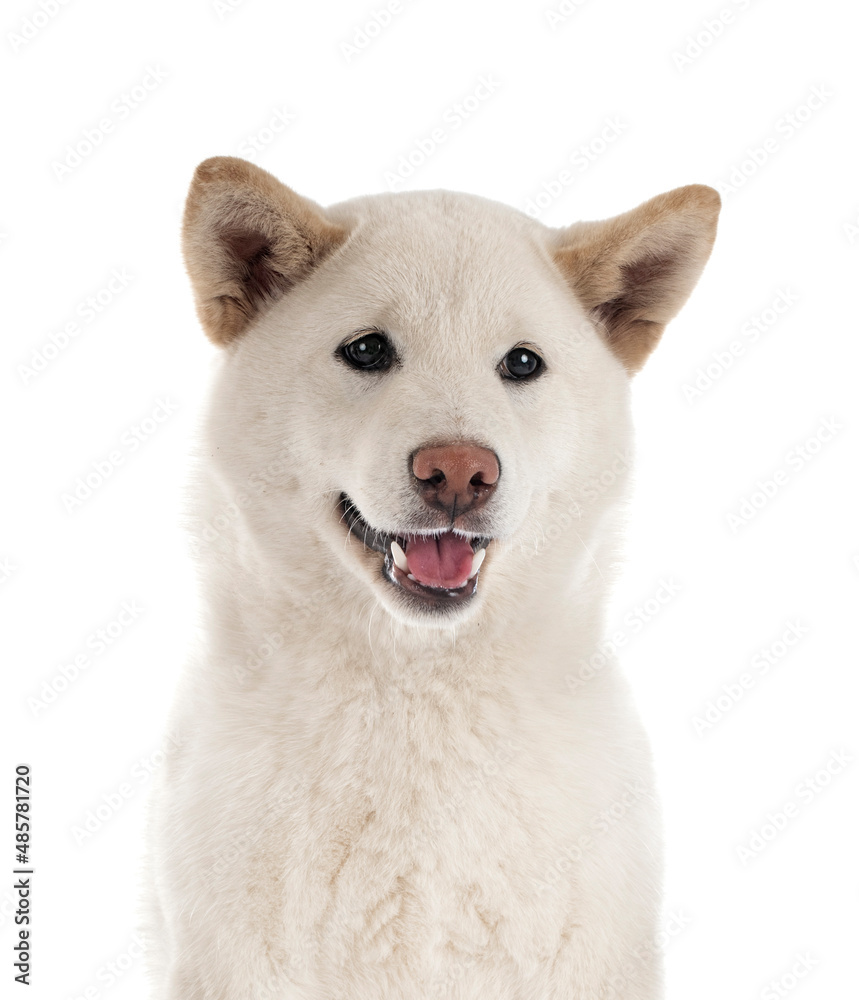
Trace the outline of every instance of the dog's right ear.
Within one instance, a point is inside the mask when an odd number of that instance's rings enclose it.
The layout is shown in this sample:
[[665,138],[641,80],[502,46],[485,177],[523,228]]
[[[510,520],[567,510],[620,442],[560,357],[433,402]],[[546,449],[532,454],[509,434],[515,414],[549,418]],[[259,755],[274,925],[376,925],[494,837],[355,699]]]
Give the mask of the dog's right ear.
[[183,227],[183,253],[194,291],[198,315],[207,335],[218,345],[225,345],[241,334],[258,314],[311,272],[322,260],[346,239],[347,230],[328,221],[319,205],[300,196],[263,169],[234,157],[214,157],[201,162],[195,173],[185,207]]
[[581,222],[556,233],[554,260],[593,320],[597,321],[609,346],[631,374],[639,370],[658,341],[667,322],[675,316],[689,296],[700,275],[713,247],[721,200],[715,189],[702,185],[689,185],[652,198],[634,210],[601,222]]

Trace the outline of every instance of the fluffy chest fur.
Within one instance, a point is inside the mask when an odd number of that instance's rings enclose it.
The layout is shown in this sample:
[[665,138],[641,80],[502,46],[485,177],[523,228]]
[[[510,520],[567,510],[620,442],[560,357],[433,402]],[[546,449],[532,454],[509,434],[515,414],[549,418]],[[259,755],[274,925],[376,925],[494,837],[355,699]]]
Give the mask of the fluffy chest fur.
[[[172,826],[176,860],[193,853],[200,861],[191,869],[179,863],[167,881],[197,925],[185,928],[195,938],[217,940],[225,912],[242,961],[235,969],[211,949],[197,971],[212,988],[246,975],[279,984],[275,996],[424,996],[561,996],[575,974],[606,978],[630,936],[643,944],[655,916],[651,896],[659,881],[658,841],[647,751],[621,684],[609,670],[587,700],[550,707],[524,690],[522,677],[499,680],[490,691],[452,680],[462,662],[425,663],[424,679],[381,687],[372,672],[328,659],[321,669],[341,676],[324,684],[293,685],[290,698],[272,698],[287,663],[276,655],[254,688],[208,712],[205,724],[176,752],[164,777],[179,784],[180,809]],[[656,977],[656,971],[642,964],[638,977]]]

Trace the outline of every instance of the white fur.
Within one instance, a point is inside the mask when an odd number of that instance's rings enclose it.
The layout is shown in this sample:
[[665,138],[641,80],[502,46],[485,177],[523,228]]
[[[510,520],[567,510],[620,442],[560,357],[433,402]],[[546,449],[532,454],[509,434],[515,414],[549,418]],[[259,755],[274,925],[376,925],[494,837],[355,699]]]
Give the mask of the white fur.
[[[622,521],[626,474],[614,459],[631,448],[627,373],[591,324],[550,257],[550,231],[511,209],[475,197],[435,192],[365,198],[329,209],[328,218],[349,228],[349,240],[227,347],[210,407],[199,465],[195,535],[206,601],[205,646],[186,669],[170,727],[174,741],[152,802],[147,923],[157,1000],[562,1000],[653,1000],[661,995],[659,960],[651,947],[658,919],[661,852],[648,746],[622,678],[611,662],[584,684],[568,684],[603,639],[603,611]],[[377,529],[401,530],[421,507],[408,478],[407,456],[426,442],[476,440],[497,452],[503,470],[489,512],[493,535],[473,602],[450,617],[424,621],[405,610],[380,572],[381,554],[365,549],[338,521],[336,498],[345,490]],[[334,351],[350,332],[368,325],[384,327],[400,347],[402,368],[369,378],[335,361]],[[539,346],[548,372],[530,384],[512,385],[498,377],[497,363],[520,340]]]

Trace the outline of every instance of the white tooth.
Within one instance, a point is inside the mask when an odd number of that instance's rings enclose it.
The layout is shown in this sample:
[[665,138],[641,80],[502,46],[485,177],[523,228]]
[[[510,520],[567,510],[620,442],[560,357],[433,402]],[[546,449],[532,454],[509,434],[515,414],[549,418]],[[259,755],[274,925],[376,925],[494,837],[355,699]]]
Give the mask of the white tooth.
[[468,578],[470,580],[476,575],[480,568],[485,557],[486,550],[484,547],[474,554],[473,559],[471,572]]
[[408,573],[409,569],[407,558],[401,546],[394,540],[391,541],[391,550],[394,562],[399,569],[404,573]]

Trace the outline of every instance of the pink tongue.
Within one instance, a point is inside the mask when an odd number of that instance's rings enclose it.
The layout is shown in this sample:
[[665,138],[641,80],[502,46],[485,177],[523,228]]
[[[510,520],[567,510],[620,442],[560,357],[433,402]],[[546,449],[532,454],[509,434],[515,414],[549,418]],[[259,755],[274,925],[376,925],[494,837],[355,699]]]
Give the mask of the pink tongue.
[[406,549],[406,553],[410,573],[423,585],[455,589],[465,584],[472,569],[473,551],[468,540],[451,532],[435,536],[421,536],[409,538]]

